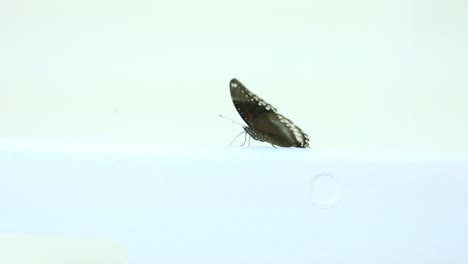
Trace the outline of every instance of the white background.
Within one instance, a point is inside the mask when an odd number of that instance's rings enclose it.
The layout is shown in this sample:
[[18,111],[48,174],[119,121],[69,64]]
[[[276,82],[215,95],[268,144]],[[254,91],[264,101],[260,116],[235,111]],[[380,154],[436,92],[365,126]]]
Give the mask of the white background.
[[320,148],[353,148],[386,150],[468,151],[468,106],[468,2],[462,0],[308,1],[58,1],[0,1],[0,138],[62,141],[128,143],[183,143],[227,145],[242,128],[218,117],[220,113],[241,121],[232,104],[228,89],[228,81],[235,76],[255,93],[272,104],[309,134],[312,146]]
[[[67,1],[1,0],[0,5],[0,137],[2,141],[27,142],[31,140],[120,143],[178,143],[227,145],[242,128],[218,117],[220,113],[241,120],[230,101],[228,81],[234,76],[306,131],[311,139],[312,153],[321,148],[468,152],[468,77],[468,1],[457,0],[261,1]],[[162,207],[162,223],[168,222],[166,238],[173,238],[173,232],[187,231],[187,240],[158,247],[156,239],[156,247],[170,254],[183,246],[193,250],[213,242],[224,251],[230,249],[217,238],[224,236],[236,248],[246,249],[250,244],[237,237],[249,231],[251,245],[269,236],[277,245],[259,243],[258,256],[265,252],[283,253],[280,249],[311,254],[313,258],[339,262],[339,257],[367,258],[368,263],[405,260],[416,264],[433,260],[466,263],[466,181],[465,168],[439,162],[419,163],[416,171],[406,171],[392,163],[364,172],[343,165],[325,166],[312,155],[299,166],[287,166],[266,160],[267,173],[251,177],[261,165],[253,158],[234,164],[230,158],[213,166],[196,159],[194,165],[217,170],[232,166],[225,176],[198,172],[190,166],[171,165],[161,166],[157,157],[141,158],[131,153],[127,156],[76,157],[74,153],[61,159],[44,153],[12,159],[10,150],[3,153],[2,187],[3,204],[2,233],[55,232],[70,236],[69,230],[85,230],[92,236],[112,234],[118,242],[126,235],[150,233],[117,233],[125,224],[145,230],[157,221],[144,217],[156,194],[169,202]],[[305,184],[316,173],[309,168],[335,170],[343,183],[343,196],[336,210],[312,210],[312,202],[304,198],[310,193]],[[134,244],[126,244],[131,260],[148,259],[138,251],[154,254],[153,244],[134,240]],[[293,150],[272,152],[268,149],[236,149],[241,157],[253,150],[257,157],[285,154],[289,158]],[[160,171],[190,168],[197,177],[184,173],[155,185],[168,176]],[[316,242],[318,250],[311,253],[301,239]],[[229,224],[236,220],[240,219],[237,228],[244,232],[230,233]],[[206,214],[191,214],[185,207],[197,209],[199,204]],[[107,215],[108,201],[115,202],[116,210]],[[127,201],[147,203],[140,208],[131,203],[119,211]],[[210,240],[200,243],[196,240],[199,231]],[[223,213],[216,218],[209,214],[213,208]],[[22,243],[18,252],[33,252]],[[284,226],[296,227],[292,236]],[[120,219],[113,225],[108,225],[107,219]],[[289,240],[295,233],[299,239],[293,244]],[[370,248],[375,255],[360,254]],[[133,220],[127,222],[116,211]],[[40,213],[28,215],[33,207]],[[55,243],[38,241],[41,246]],[[247,193],[238,199],[240,189]],[[212,263],[221,263],[214,255]]]

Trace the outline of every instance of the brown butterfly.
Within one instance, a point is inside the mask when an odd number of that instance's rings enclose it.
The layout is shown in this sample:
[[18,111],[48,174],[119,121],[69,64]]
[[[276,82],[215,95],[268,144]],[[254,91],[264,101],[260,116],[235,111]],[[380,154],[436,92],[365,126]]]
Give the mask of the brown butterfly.
[[254,94],[249,90],[240,82],[236,79],[232,79],[230,82],[230,91],[232,100],[237,111],[248,126],[244,126],[245,132],[249,134],[253,139],[264,142],[268,142],[274,146],[289,147],[296,147],[305,148],[309,146],[308,144],[309,140],[307,135],[297,126],[293,124],[294,123],[277,112],[276,108],[266,102]]

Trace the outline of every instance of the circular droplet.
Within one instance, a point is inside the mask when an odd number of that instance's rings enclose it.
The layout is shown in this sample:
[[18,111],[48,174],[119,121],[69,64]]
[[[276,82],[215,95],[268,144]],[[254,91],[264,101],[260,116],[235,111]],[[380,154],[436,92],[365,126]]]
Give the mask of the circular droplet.
[[339,182],[336,177],[331,174],[327,173],[319,173],[312,178],[311,185],[311,194],[313,203],[319,207],[324,208],[329,208],[337,204],[340,198],[341,194],[341,187]]

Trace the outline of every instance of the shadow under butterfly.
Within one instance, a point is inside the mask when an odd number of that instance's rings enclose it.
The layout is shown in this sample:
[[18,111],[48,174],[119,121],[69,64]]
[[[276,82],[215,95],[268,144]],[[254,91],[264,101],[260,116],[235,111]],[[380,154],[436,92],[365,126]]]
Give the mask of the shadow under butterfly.
[[306,133],[305,133],[297,126],[294,123],[277,112],[276,108],[266,102],[254,94],[249,90],[240,82],[236,79],[232,79],[230,82],[230,91],[232,100],[237,111],[248,126],[244,126],[245,133],[246,133],[256,140],[269,143],[275,146],[305,148],[309,146],[309,139]]

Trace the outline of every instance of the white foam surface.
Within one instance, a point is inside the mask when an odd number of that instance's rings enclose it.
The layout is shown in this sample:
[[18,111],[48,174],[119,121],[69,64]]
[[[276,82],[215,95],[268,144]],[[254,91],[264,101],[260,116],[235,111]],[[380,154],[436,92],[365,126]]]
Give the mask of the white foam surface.
[[228,147],[173,145],[101,145],[0,142],[0,233],[6,233],[101,237],[117,241],[127,248],[129,264],[146,263],[322,263],[468,263],[468,155],[426,153],[389,153],[260,147]]

